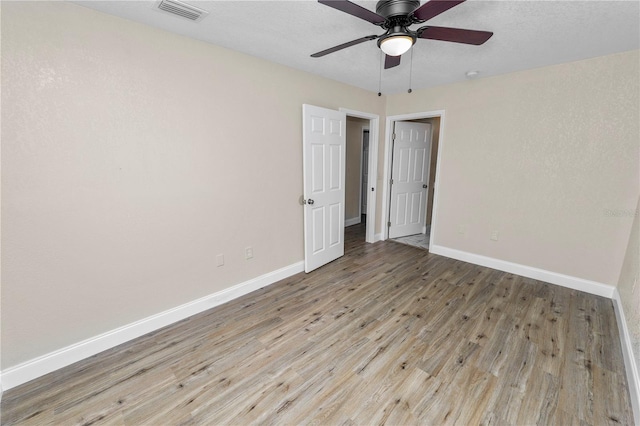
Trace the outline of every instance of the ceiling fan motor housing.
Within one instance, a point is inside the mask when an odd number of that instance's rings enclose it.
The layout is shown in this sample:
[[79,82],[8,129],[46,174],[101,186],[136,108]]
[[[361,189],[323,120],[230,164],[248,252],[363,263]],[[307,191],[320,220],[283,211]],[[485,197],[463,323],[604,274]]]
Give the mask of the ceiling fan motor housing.
[[420,6],[420,0],[382,0],[377,3],[376,8],[376,13],[388,19],[393,17],[400,16],[407,16]]

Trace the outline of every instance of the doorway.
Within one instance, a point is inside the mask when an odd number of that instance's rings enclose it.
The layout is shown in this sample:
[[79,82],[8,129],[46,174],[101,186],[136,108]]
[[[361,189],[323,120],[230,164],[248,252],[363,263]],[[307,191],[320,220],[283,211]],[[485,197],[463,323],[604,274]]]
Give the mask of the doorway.
[[[372,243],[376,241],[375,229],[376,219],[375,211],[376,201],[376,196],[378,192],[376,179],[377,173],[378,143],[379,116],[355,110],[340,108],[340,111],[345,112],[347,116],[347,157],[346,166],[347,192],[345,202],[345,227],[358,224],[365,227],[365,242]],[[364,175],[365,166],[367,174]]]
[[437,228],[436,216],[438,163],[444,119],[444,111],[429,112],[387,117],[387,141],[384,161],[383,210],[385,218],[383,224],[384,238],[424,249],[428,249],[435,239]]
[[346,192],[345,197],[345,228],[357,225],[366,226],[367,213],[366,206],[368,202],[368,196],[367,191],[368,183],[368,179],[363,179],[363,175],[367,172],[368,158],[364,158],[368,155],[369,120],[347,116],[346,133],[346,159],[345,188]]

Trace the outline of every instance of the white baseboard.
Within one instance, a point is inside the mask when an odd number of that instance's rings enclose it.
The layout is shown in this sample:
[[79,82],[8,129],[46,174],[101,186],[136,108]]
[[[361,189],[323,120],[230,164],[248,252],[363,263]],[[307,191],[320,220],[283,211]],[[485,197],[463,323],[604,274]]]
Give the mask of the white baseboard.
[[549,271],[493,258],[436,245],[432,245],[428,250],[432,253],[478,265],[487,267],[554,284],[600,296],[612,299],[615,287],[601,283]]
[[633,410],[635,424],[640,426],[640,375],[635,360],[630,336],[619,293],[616,287],[613,293],[613,303],[617,321],[625,366],[627,380],[629,388],[630,397]]
[[381,233],[377,234],[374,234],[374,242],[382,241],[383,239],[383,234]]
[[304,262],[299,262],[198,299],[121,327],[33,359],[0,372],[2,390],[7,390],[91,356],[131,340],[229,301],[296,274],[304,271]]
[[345,219],[345,228],[353,225],[360,224],[361,222],[361,216],[357,216],[359,217],[349,218],[351,219]]

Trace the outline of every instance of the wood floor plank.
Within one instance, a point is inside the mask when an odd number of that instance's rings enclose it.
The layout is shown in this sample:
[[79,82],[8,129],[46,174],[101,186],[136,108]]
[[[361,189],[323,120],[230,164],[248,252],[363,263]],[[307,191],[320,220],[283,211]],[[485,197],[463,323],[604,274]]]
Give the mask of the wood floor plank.
[[[525,424],[545,425],[554,424],[563,424],[554,422],[557,408],[558,386],[558,381],[556,377],[548,373],[532,374],[527,384],[527,392],[538,396],[535,398],[524,398],[521,402],[515,423],[524,425]],[[536,413],[535,419],[533,413]]]
[[[458,371],[453,377],[449,378],[437,389],[429,389],[428,398],[421,404],[419,417],[423,423],[436,425],[447,424],[455,424],[458,417],[473,417],[473,413],[464,413],[465,410],[473,411],[477,408],[482,411],[487,403],[483,396],[486,392],[490,396],[494,376],[479,370],[469,363]],[[456,395],[460,395],[464,391],[465,398],[464,403],[456,399]]]
[[633,424],[631,409],[616,321],[611,300],[436,255],[395,242],[364,243],[364,224],[347,228],[345,256],[309,274],[299,274],[3,393],[0,417],[2,425],[198,425],[251,424],[270,425],[305,424],[358,425],[362,424],[565,425]]
[[491,364],[491,369],[494,375],[500,379],[495,388],[488,405],[489,410],[508,424],[517,424],[518,414],[525,399],[527,388],[532,375],[535,362],[536,350],[535,345],[527,340],[521,339],[514,333],[506,344],[509,345],[508,357],[499,358],[500,362]]
[[620,405],[624,398],[616,397],[604,397],[607,392],[616,392],[617,389],[625,389],[626,386],[624,377],[607,369],[594,366],[593,369],[594,385],[595,389],[594,394],[594,416],[593,425],[607,425],[633,424],[631,414]]

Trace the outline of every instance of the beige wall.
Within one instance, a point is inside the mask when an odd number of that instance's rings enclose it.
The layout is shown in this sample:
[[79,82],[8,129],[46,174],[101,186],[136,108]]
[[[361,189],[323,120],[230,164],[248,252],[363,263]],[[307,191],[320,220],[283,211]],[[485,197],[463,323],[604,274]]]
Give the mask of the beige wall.
[[[426,111],[445,110],[443,138],[440,142],[441,155],[436,243],[447,247],[616,286],[632,222],[631,217],[612,217],[607,211],[634,209],[639,191],[638,178],[640,64],[639,51],[626,53],[454,84],[387,97],[387,116]],[[499,241],[490,241],[493,230],[499,231]],[[458,234],[458,225],[466,227],[466,234]]]
[[620,215],[633,216],[633,223],[620,276],[618,283],[618,289],[624,313],[631,339],[632,346],[638,371],[640,371],[640,216],[640,199],[639,197],[635,210],[623,211],[619,212]]
[[[301,104],[306,103],[337,109],[341,107],[384,115],[384,98],[362,90],[194,40],[62,2],[2,2],[2,369],[303,260],[303,210],[298,200],[302,192]],[[214,256],[224,252],[226,266],[217,269]],[[253,246],[255,259],[244,261],[244,247]]]
[[362,145],[362,132],[363,126],[369,126],[369,120],[366,120],[353,117],[347,117],[346,142],[346,149],[345,206],[345,220],[358,218],[360,213],[361,195],[361,167]]

